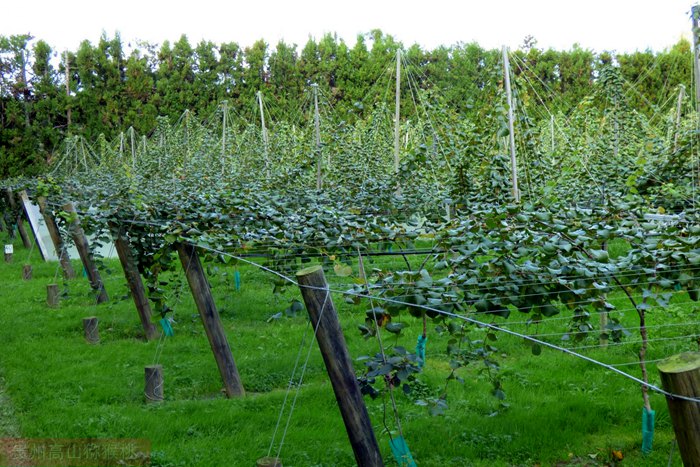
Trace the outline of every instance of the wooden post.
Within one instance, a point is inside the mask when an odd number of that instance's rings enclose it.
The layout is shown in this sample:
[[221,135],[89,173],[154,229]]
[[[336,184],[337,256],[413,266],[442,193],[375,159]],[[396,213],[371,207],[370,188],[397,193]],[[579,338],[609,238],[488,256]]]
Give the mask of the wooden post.
[[59,304],[59,292],[57,284],[47,284],[47,305],[51,307],[57,307]]
[[[668,396],[666,398],[682,460],[685,466],[700,466],[700,402],[693,402]],[[673,356],[657,364],[664,390],[670,393],[696,399],[700,398],[700,352],[688,352]]]
[[263,103],[261,90],[257,92],[257,97],[259,105],[261,121],[263,143],[264,145],[264,160],[266,172],[267,179],[269,180],[270,176],[269,159],[269,141],[265,121]]
[[16,231],[14,227],[14,221],[13,223],[10,217],[9,212],[8,212],[4,214],[4,221],[10,239],[13,240],[16,238]]
[[4,259],[6,263],[11,263],[13,260],[13,245],[11,244],[6,244],[8,245],[4,245]]
[[685,86],[681,84],[677,101],[676,114],[675,122],[674,143],[674,153],[678,151],[678,142],[680,131],[681,122],[682,106],[682,102],[685,96]]
[[600,326],[600,330],[601,334],[599,340],[599,345],[602,347],[607,347],[609,339],[608,336],[608,331],[607,327],[608,323],[608,311],[599,311]]
[[47,199],[41,195],[37,200],[40,211],[44,219],[50,236],[54,245],[55,250],[63,271],[64,278],[69,279],[75,278],[75,272],[71,263],[67,248],[62,238],[58,225],[47,204]]
[[62,207],[66,212],[70,214],[72,218],[70,221],[70,232],[88,277],[91,286],[97,293],[97,304],[107,302],[109,298],[105,289],[99,272],[95,264],[93,256],[90,250],[89,243],[82,228],[73,204],[68,203]]
[[83,318],[82,323],[83,321],[84,334],[86,341],[91,344],[98,344],[100,340],[99,333],[99,322],[97,317],[89,317]]
[[278,457],[265,457],[258,459],[256,462],[256,467],[282,467],[282,464]]
[[228,111],[228,101],[224,100],[222,103],[223,108],[222,135],[221,159],[222,171],[222,176],[225,172],[226,148],[227,115]]
[[9,207],[9,202],[6,202],[6,208],[2,214],[5,226],[10,238],[10,239],[14,240],[16,236],[16,231],[14,226],[15,222],[12,220],[11,211]]
[[396,74],[395,97],[395,117],[394,140],[394,172],[399,173],[400,157],[400,87],[401,65],[401,50],[397,48],[396,57]]
[[120,261],[123,268],[126,280],[129,288],[147,339],[150,340],[157,338],[157,331],[151,320],[152,312],[139,271],[128,240],[122,230],[117,225],[110,225],[114,237],[115,247]]
[[297,272],[297,277],[303,298],[313,326],[316,331],[316,338],[325,363],[356,460],[358,466],[383,466],[383,462],[369,417],[351,361],[323,271],[319,264]]
[[697,79],[700,78],[700,5],[693,5],[691,8],[691,19],[692,23],[691,28],[691,32],[693,36],[693,46],[694,68],[695,87],[696,109],[699,108],[700,102],[700,84]]
[[163,402],[163,370],[161,365],[150,365],[145,367],[145,391],[144,393],[147,403]]
[[243,396],[245,392],[226,336],[212,294],[196,249],[193,245],[179,243],[176,248],[195,302],[199,312],[213,353],[223,381],[226,397]]
[[[23,208],[17,217],[16,221],[18,230],[24,246],[25,248],[30,249],[32,246],[29,236],[24,225],[23,214],[22,216]],[[14,211],[16,208],[16,204],[14,194],[11,188],[6,188],[6,194],[11,211]]]
[[517,166],[514,133],[514,116],[510,76],[508,53],[507,47],[503,46],[502,53],[503,53],[504,75],[507,98],[508,108],[509,137],[510,149],[512,184],[512,190],[514,201],[519,204],[520,201],[520,193],[518,185]]
[[135,132],[133,126],[129,128],[130,136],[130,142],[131,148],[132,168],[135,168],[136,158]]
[[318,101],[318,84],[315,83],[310,86],[312,86],[314,99],[314,128],[315,132],[316,154],[317,161],[316,162],[317,175],[316,190],[322,190],[322,154],[321,150],[320,127],[320,119]]
[[190,153],[189,134],[189,117],[190,113],[189,109],[185,109],[182,117],[181,115],[181,120],[183,120],[182,126],[184,131],[184,136],[185,156],[184,160],[185,162],[189,161],[190,157]]
[[67,133],[70,134],[71,120],[70,90],[70,66],[68,58],[68,52],[66,51],[64,52],[65,74],[65,87],[67,99],[66,101],[67,125],[66,124]]
[[31,280],[33,275],[33,270],[32,265],[28,264],[24,264],[23,266],[22,275],[23,280]]
[[551,144],[551,154],[554,154],[555,150],[555,142],[554,121],[554,117],[552,114],[550,117],[550,124]]
[[612,115],[613,117],[614,130],[613,153],[613,158],[617,159],[619,152],[619,145],[620,141],[619,134],[619,107],[618,105],[617,96],[613,96],[614,103],[614,107]]

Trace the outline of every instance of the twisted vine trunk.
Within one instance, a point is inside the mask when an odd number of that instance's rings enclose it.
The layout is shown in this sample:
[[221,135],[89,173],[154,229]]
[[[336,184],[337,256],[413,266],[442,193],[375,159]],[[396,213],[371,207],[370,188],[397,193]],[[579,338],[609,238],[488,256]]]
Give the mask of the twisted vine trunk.
[[[642,345],[639,351],[639,361],[642,374],[642,379],[644,383],[648,383],[648,373],[646,365],[646,354],[648,343],[648,337],[645,319],[645,312],[637,307],[637,311],[640,319],[640,334],[642,341]],[[648,385],[642,385],[641,389],[644,405],[647,411],[651,411],[651,407],[649,399],[648,389]],[[642,303],[646,302],[645,298]]]

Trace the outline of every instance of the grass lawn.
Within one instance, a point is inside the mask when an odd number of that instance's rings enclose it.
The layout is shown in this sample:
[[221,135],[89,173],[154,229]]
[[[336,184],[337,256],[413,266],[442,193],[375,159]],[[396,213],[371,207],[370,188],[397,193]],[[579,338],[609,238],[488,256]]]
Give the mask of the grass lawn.
[[[209,279],[247,395],[239,399],[224,399],[219,373],[187,286],[174,306],[174,336],[146,343],[118,261],[109,261],[103,275],[111,302],[94,306],[87,279],[81,277],[67,283],[67,295],[56,310],[46,306],[46,285],[57,277],[57,263],[42,263],[36,250],[30,253],[15,242],[14,263],[0,265],[0,437],[51,438],[146,438],[152,445],[152,466],[250,466],[267,454],[297,355],[308,327],[305,310],[295,317],[267,320],[301,295],[292,288],[281,295],[273,295],[271,275],[251,266],[239,266],[242,288],[235,291],[230,267],[223,267]],[[681,465],[664,397],[653,393],[651,400],[657,419],[653,453],[641,455],[642,400],[639,385],[589,362],[546,349],[537,357],[520,338],[501,335],[496,343],[507,407],[491,395],[491,385],[479,364],[460,370],[465,383],[449,383],[445,414],[436,417],[399,390],[396,395],[404,435],[419,466],[602,465],[616,464],[638,466]],[[280,455],[285,466],[354,465],[354,459],[317,346],[315,342]],[[691,338],[672,339],[700,332],[695,304],[680,293],[668,309],[649,311],[650,336],[652,340],[647,357],[651,360],[698,348]],[[416,392],[424,398],[441,395],[449,372],[446,336],[439,336],[430,323],[426,365]],[[378,353],[377,340],[363,340],[356,326],[364,321],[364,308],[347,305],[341,296],[334,296],[352,358]],[[385,461],[394,465],[384,424],[396,431],[392,413],[382,399],[365,399]],[[165,402],[153,405],[144,404],[144,365],[163,364]],[[611,364],[636,361],[637,343],[580,350],[588,356]],[[408,326],[399,338],[384,333],[384,342],[412,349],[422,326],[420,321],[405,315]],[[101,344],[89,346],[83,338],[81,319],[88,316],[99,316]],[[610,298],[620,308],[614,314],[629,328],[636,326],[636,316],[620,294]],[[564,333],[568,322],[560,314],[537,329],[540,335]],[[527,316],[515,314],[501,323],[518,332],[534,332],[521,323]],[[21,280],[22,265],[28,261],[34,266],[33,280]],[[344,288],[347,280],[327,274],[332,287]],[[650,363],[652,383],[660,384],[656,366]],[[620,367],[635,376],[641,375],[637,365]],[[278,443],[288,416],[285,412],[277,438]],[[574,346],[598,344],[591,338]],[[558,335],[545,338],[560,343]],[[486,331],[474,327],[474,336]],[[626,339],[638,341],[637,332]]]

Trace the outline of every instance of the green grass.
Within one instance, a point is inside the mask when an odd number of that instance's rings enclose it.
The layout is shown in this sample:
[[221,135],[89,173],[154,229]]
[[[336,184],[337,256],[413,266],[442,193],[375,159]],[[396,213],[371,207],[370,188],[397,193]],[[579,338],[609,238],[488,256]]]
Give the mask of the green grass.
[[[111,302],[96,307],[85,278],[68,282],[68,293],[58,309],[47,308],[45,286],[57,277],[56,263],[43,263],[33,251],[34,279],[23,282],[20,271],[29,253],[16,243],[14,263],[0,265],[0,436],[83,438],[148,438],[152,444],[154,465],[187,466],[254,465],[256,459],[266,455],[307,321],[305,315],[266,322],[270,316],[284,309],[299,293],[291,287],[283,296],[273,296],[270,276],[250,266],[240,266],[243,290],[235,292],[231,275],[210,275],[213,290],[247,395],[240,399],[224,399],[221,381],[201,323],[187,288],[175,308],[175,337],[147,343],[140,339],[140,325],[117,261],[106,261],[112,272],[103,274]],[[446,414],[435,417],[403,394],[396,394],[404,435],[420,466],[605,465],[611,462],[613,449],[625,455],[622,465],[666,466],[675,439],[663,396],[651,395],[658,418],[653,453],[647,457],[640,454],[642,401],[639,385],[584,361],[548,349],[536,357],[520,338],[500,336],[497,343],[502,367],[501,375],[509,406],[505,409],[490,393],[491,386],[478,365],[460,370],[465,383],[450,382]],[[354,465],[354,459],[323,363],[315,344],[281,454],[285,466]],[[447,339],[436,334],[430,325],[426,370],[419,376],[426,396],[439,396],[449,372],[449,361],[445,354]],[[377,353],[376,340],[363,340],[356,328],[363,320],[364,308],[347,306],[339,295],[334,297],[352,357]],[[165,403],[147,406],[143,401],[144,366],[158,362],[165,367]],[[650,324],[697,321],[696,309],[680,294],[669,309],[650,312]],[[365,399],[386,464],[394,465],[382,421],[385,404],[380,400]],[[585,351],[588,356],[605,361],[621,363],[635,361],[634,344]],[[652,341],[649,352],[650,360],[693,348],[690,340]],[[100,318],[101,344],[91,346],[83,340],[81,318],[94,315]],[[409,326],[397,342],[412,349],[422,323],[406,316]],[[652,338],[698,332],[697,324],[649,332]],[[539,327],[539,334],[565,332],[566,320],[554,320]],[[627,326],[635,326],[635,315],[624,310],[616,313]],[[376,265],[403,265],[402,259],[377,260]],[[621,295],[610,297],[621,309],[628,308]],[[349,281],[328,274],[335,288]],[[660,382],[654,365],[649,365],[653,383]],[[508,324],[509,329],[530,332],[524,325]],[[681,465],[677,450],[673,448],[672,465]],[[527,317],[515,313],[509,322],[523,321]],[[623,369],[639,377],[636,365]],[[389,408],[386,423],[395,430]],[[386,334],[384,343],[396,343],[392,335]]]

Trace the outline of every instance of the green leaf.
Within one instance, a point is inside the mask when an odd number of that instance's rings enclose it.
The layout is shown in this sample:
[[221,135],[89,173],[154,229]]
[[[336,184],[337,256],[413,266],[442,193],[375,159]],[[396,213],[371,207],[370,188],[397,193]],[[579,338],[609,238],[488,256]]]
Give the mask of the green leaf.
[[391,333],[396,334],[400,334],[401,330],[409,326],[405,323],[399,322],[391,322],[391,323],[386,324],[385,329]]
[[353,270],[351,266],[341,263],[336,263],[334,266],[334,271],[337,276],[342,277],[346,277],[352,275]]
[[608,263],[610,259],[608,251],[604,250],[598,250],[594,249],[589,251],[594,260],[598,262],[604,263]]
[[556,315],[559,313],[559,309],[550,303],[546,303],[538,307],[538,311],[544,316],[547,317],[551,317]]

